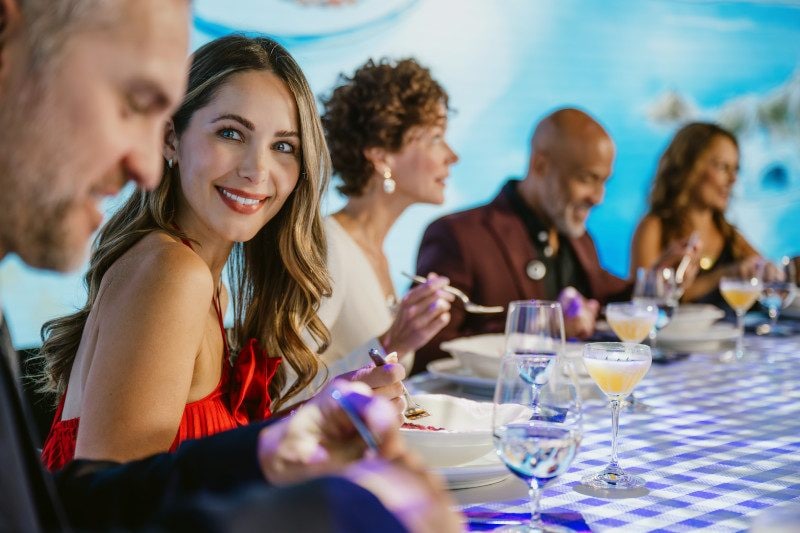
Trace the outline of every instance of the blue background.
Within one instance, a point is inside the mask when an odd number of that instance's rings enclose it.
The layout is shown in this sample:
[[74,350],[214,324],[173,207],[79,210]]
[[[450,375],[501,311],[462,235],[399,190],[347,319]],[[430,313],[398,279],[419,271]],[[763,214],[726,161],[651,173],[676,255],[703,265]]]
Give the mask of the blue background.
[[[445,206],[413,206],[399,219],[385,245],[398,291],[407,285],[398,272],[412,269],[421,232],[433,218],[490,200],[508,177],[520,177],[526,170],[529,138],[533,125],[556,106],[573,105],[587,109],[605,125],[617,144],[617,159],[604,203],[593,210],[588,224],[607,269],[626,276],[631,234],[643,213],[656,161],[677,127],[689,119],[717,120],[737,131],[742,148],[742,167],[728,216],[763,254],[771,258],[800,253],[800,2],[632,0],[359,0],[349,5],[331,6],[282,0],[194,1],[193,48],[230,31],[267,33],[286,45],[303,68],[316,95],[328,95],[340,72],[350,73],[369,58],[412,56],[428,67],[449,92],[453,108],[448,138],[462,160],[452,168]],[[66,276],[31,272],[13,257],[0,265],[0,291],[17,346],[39,345],[39,328],[44,320],[74,310],[85,298],[80,274]],[[332,188],[322,209],[334,212],[344,201]],[[120,199],[105,206],[111,211]]]

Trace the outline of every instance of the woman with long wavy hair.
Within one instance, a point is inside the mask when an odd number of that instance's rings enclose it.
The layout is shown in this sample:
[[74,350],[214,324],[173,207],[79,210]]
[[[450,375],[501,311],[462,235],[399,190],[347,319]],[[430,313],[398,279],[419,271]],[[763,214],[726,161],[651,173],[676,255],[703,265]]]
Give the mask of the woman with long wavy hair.
[[[262,419],[308,386],[321,368],[317,357],[302,341],[307,331],[324,345],[329,334],[315,312],[321,298],[330,292],[323,230],[319,210],[320,196],[330,177],[330,163],[313,95],[298,65],[283,47],[269,39],[228,36],[204,45],[193,55],[187,94],[167,129],[163,151],[167,163],[161,184],[151,192],[136,191],[98,234],[86,279],[89,300],[78,313],[46,323],[43,330],[47,386],[61,396],[56,416],[43,450],[44,463],[56,470],[74,457],[125,461],[176,448],[183,440],[204,436]],[[229,298],[233,305],[232,348],[222,322]],[[231,292],[230,299],[220,279],[227,263]],[[132,112],[146,112],[147,101],[130,103]],[[287,370],[296,378],[287,384]],[[399,374],[381,370],[382,376]]]
[[698,275],[685,290],[683,300],[688,301],[704,301],[724,306],[723,300],[717,289],[721,277],[734,274],[743,275],[754,272],[761,260],[758,253],[724,216],[739,169],[739,152],[737,140],[733,134],[716,124],[696,122],[686,125],[677,132],[660,158],[650,197],[650,209],[635,231],[631,253],[631,271],[634,275],[638,267],[651,267],[670,245],[687,240],[691,234],[696,233],[701,243]]

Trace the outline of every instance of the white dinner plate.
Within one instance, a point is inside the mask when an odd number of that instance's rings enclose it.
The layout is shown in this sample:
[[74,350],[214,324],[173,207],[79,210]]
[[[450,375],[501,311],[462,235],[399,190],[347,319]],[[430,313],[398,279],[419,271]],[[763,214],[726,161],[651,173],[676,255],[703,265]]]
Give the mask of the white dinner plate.
[[484,486],[496,483],[502,481],[512,474],[509,470],[498,458],[495,451],[491,451],[484,456],[471,462],[462,465],[440,468],[434,470],[438,473],[445,479],[449,489],[460,489]]
[[705,331],[697,332],[684,332],[671,334],[665,330],[659,333],[657,340],[657,345],[661,347],[688,352],[697,351],[716,351],[721,349],[725,344],[736,340],[739,334],[738,330],[735,326],[728,324],[716,324]]
[[456,384],[483,389],[491,391],[495,388],[496,379],[491,378],[476,376],[469,370],[461,366],[459,360],[449,359],[440,359],[429,362],[426,368],[432,376],[446,380]]

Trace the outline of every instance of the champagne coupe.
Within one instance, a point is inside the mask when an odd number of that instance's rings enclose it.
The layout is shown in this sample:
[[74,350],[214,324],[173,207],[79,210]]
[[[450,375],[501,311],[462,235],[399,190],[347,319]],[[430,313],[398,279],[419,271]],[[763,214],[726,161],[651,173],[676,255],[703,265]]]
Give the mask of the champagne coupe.
[[626,473],[619,464],[617,447],[619,423],[619,415],[621,402],[635,387],[651,366],[651,356],[650,347],[640,344],[613,342],[587,343],[583,350],[584,363],[590,376],[611,401],[612,417],[612,446],[610,463],[601,471],[583,478],[583,483],[597,489],[609,489],[614,490],[639,488],[645,484],[642,478]]
[[[532,387],[528,378],[530,369],[539,367],[539,357],[535,354],[513,352],[503,356],[495,390],[493,413],[493,437],[496,453],[513,474],[525,482],[529,490],[531,513],[530,522],[512,525],[495,531],[540,532],[549,531],[562,532],[571,530],[556,526],[543,524],[539,509],[539,501],[542,490],[546,484],[568,470],[577,452],[582,436],[582,411],[578,387],[572,363],[566,357],[557,357],[549,366],[549,378],[536,388]],[[527,416],[533,412],[534,400],[547,408],[552,415],[547,417]],[[514,417],[507,416],[509,412],[516,413]]]
[[782,309],[790,305],[796,296],[798,290],[797,283],[798,279],[794,262],[789,257],[783,257],[777,266],[775,279],[763,281],[763,289],[759,297],[759,303],[767,309],[769,319],[768,323],[760,325],[756,330],[757,334],[780,335],[777,322]]
[[551,374],[551,369],[558,355],[564,353],[565,347],[564,323],[562,309],[559,302],[539,300],[528,300],[524,301],[514,301],[509,304],[505,333],[505,355],[526,356],[520,367],[521,377],[531,388],[532,417],[547,417],[548,413],[544,412],[539,400],[539,391],[547,382]]
[[[606,307],[606,318],[610,326],[621,342],[640,343],[650,336],[660,317],[659,309],[654,305],[640,301],[609,303]],[[649,406],[640,400],[632,393],[627,398],[629,411],[638,412],[645,412],[649,410]]]
[[606,318],[612,330],[622,342],[640,343],[650,335],[659,318],[659,311],[657,307],[640,301],[609,303],[606,307]]
[[757,300],[763,289],[763,284],[760,278],[756,276],[750,277],[722,277],[719,284],[720,291],[724,299],[733,309],[736,315],[737,328],[739,331],[736,344],[735,355],[736,359],[742,359],[745,355],[743,343],[744,331],[744,315]]

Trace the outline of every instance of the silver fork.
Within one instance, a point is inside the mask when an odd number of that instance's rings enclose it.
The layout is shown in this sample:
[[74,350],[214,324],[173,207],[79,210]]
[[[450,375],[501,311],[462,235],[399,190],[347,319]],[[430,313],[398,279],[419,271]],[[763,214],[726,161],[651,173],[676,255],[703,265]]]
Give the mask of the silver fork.
[[[401,382],[404,397],[408,406],[403,413],[405,418],[409,420],[415,420],[430,416],[430,413],[418,404],[410,395],[404,384]],[[378,368],[386,364],[385,358],[377,349],[373,348],[369,350],[369,357]]]
[[[479,314],[491,314],[504,312],[504,306],[485,306],[473,303],[465,293],[458,289],[448,285],[443,290],[452,294],[458,298],[463,302],[465,310],[470,313]],[[418,283],[424,283],[428,281],[427,279],[423,277],[402,272],[402,275]]]

